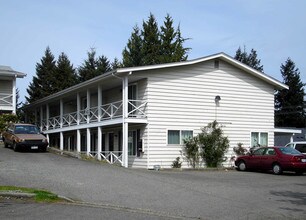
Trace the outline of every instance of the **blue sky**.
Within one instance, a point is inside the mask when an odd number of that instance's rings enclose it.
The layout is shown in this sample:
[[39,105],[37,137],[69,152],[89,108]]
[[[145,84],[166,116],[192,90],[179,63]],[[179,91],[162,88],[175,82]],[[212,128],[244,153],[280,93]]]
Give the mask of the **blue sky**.
[[266,73],[281,81],[280,66],[289,56],[300,70],[302,82],[306,83],[306,40],[306,1],[300,0],[258,0],[254,1],[238,0],[216,0],[212,1],[198,0],[98,0],[29,0],[25,1],[19,0],[0,0],[0,65],[7,65],[18,71],[26,73],[27,77],[23,79],[19,79],[17,83],[22,101],[27,94],[26,89],[35,74],[35,67],[42,57],[47,46],[49,46],[56,59],[61,52],[65,52],[75,67],[80,66],[86,57],[90,48],[96,48],[97,55],[106,55],[111,61],[116,57],[120,59],[122,51],[130,37],[133,27],[137,24],[141,26],[143,20],[147,20],[150,13],[154,14],[160,27],[168,12],[172,17],[176,26],[180,24],[183,37],[191,38],[184,46],[193,48],[189,54],[189,59],[198,58],[220,52],[233,56],[238,48],[245,46],[249,52],[253,47],[257,52]]

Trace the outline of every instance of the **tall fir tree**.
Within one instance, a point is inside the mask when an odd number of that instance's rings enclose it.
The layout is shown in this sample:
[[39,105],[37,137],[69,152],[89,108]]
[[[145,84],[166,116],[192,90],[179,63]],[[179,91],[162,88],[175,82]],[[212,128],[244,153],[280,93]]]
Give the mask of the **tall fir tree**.
[[128,41],[127,45],[124,49],[122,53],[123,58],[122,61],[123,66],[128,67],[140,66],[143,65],[142,58],[142,47],[143,43],[142,42],[141,33],[137,25],[133,28],[133,31],[129,40]]
[[283,65],[282,63],[280,69],[283,79],[283,83],[289,86],[289,90],[282,90],[276,91],[275,100],[275,125],[281,127],[298,127],[298,128],[306,126],[306,118],[305,111],[303,107],[304,101],[303,101],[305,94],[303,86],[305,86],[300,78],[300,73],[298,68],[296,68],[295,64],[289,57]]
[[114,70],[121,67],[122,65],[118,59],[119,58],[114,58],[113,62],[111,64],[111,70]]
[[166,63],[178,61],[176,57],[174,55],[176,47],[176,33],[174,28],[173,27],[173,19],[167,13],[167,16],[165,18],[164,25],[159,29],[161,29],[160,34],[161,44],[160,51],[161,53],[159,62],[162,63]]
[[142,32],[143,40],[142,51],[141,51],[143,58],[143,65],[147,65],[158,64],[160,59],[161,53],[161,48],[160,33],[158,27],[157,21],[152,13],[151,12],[148,21],[144,21],[143,24],[143,28]]
[[187,60],[188,57],[187,54],[190,49],[191,48],[184,48],[183,43],[189,39],[181,37],[180,24],[175,31],[173,24],[173,20],[169,14],[167,14],[166,18],[165,16],[164,24],[161,28],[160,34],[161,44],[161,50],[160,63],[178,62]]
[[91,48],[87,55],[88,56],[86,60],[84,60],[84,63],[78,69],[78,78],[79,82],[83,82],[96,76],[95,73],[96,75],[96,52],[94,48]]
[[234,58],[239,61],[261,72],[263,72],[263,65],[261,65],[261,60],[257,58],[257,54],[256,50],[252,49],[251,48],[251,52],[248,54],[246,51],[246,50],[245,46],[243,52],[240,47],[237,50]]
[[57,79],[55,82],[54,87],[56,91],[57,92],[72,86],[76,84],[77,83],[77,79],[76,72],[67,55],[63,52],[59,55],[56,65],[55,78]]
[[175,49],[175,51],[173,55],[174,57],[174,61],[186,61],[188,58],[188,52],[192,49],[190,48],[184,47],[183,45],[186,40],[189,40],[189,38],[183,38],[181,34],[180,27],[179,25],[176,32]]
[[191,48],[185,48],[183,45],[188,38],[183,38],[180,29],[179,25],[175,31],[173,24],[173,20],[168,13],[165,19],[163,25],[159,30],[157,22],[153,14],[151,12],[147,21],[143,21],[142,29],[140,30],[137,25],[134,27],[130,38],[127,44],[122,53],[123,57],[122,64],[123,67],[128,67],[137,66],[148,65],[172,62],[184,61],[188,58],[187,54]]
[[36,76],[34,76],[32,81],[27,89],[28,95],[30,96],[26,97],[27,102],[31,103],[37,100],[47,96],[51,94],[55,91],[53,87],[55,79],[54,74],[56,70],[56,61],[54,60],[54,56],[51,51],[49,47],[47,47],[44,55],[41,59],[41,63],[37,63],[36,66]]
[[83,82],[87,80],[91,79],[97,76],[105,73],[111,70],[111,68],[109,60],[104,56],[103,55],[97,58],[96,57],[96,52],[94,48],[90,48],[92,49],[87,53],[88,57],[84,62],[78,69],[78,80],[79,82]]
[[102,55],[98,57],[96,61],[96,75],[100,75],[107,72],[111,71],[111,66],[110,62],[106,56]]

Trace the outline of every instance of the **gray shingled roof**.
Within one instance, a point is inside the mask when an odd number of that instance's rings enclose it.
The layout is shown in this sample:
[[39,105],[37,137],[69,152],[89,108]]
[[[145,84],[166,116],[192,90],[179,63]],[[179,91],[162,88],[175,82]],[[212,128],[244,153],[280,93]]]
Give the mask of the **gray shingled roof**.
[[26,74],[24,73],[19,72],[14,70],[9,66],[0,65],[0,76],[15,76],[19,78],[22,78],[26,76]]

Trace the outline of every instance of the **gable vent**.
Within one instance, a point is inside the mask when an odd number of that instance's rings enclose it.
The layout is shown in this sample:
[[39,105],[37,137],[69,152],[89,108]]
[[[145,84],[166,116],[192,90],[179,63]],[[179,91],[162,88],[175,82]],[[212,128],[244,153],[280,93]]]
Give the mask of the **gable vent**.
[[215,69],[219,69],[219,60],[214,60],[214,67]]

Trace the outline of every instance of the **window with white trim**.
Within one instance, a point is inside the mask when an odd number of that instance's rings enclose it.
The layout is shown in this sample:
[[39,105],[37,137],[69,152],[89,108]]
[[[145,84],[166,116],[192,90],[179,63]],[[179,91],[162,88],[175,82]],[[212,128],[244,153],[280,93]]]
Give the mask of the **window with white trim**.
[[171,145],[183,145],[185,139],[192,138],[193,136],[193,131],[191,130],[168,130],[168,144]]
[[268,145],[268,133],[266,132],[251,132],[251,147],[259,147],[257,146],[267,147]]

